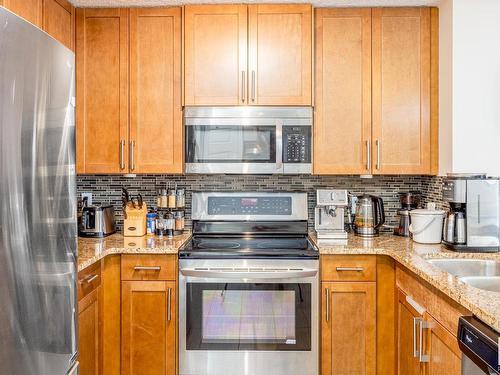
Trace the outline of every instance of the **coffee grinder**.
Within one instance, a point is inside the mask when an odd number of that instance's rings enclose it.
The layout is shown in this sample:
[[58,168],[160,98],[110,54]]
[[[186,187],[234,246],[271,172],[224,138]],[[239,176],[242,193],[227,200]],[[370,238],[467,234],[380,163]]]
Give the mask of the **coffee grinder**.
[[409,227],[411,223],[410,220],[410,211],[419,208],[421,197],[421,191],[410,191],[408,192],[403,192],[399,193],[399,195],[401,206],[397,213],[399,218],[399,225],[394,228],[394,234],[399,236],[408,237],[410,236]]

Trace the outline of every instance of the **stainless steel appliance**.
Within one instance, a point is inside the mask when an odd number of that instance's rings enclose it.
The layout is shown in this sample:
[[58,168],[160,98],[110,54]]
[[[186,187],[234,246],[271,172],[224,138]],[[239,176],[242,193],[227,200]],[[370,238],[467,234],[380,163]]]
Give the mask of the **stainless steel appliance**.
[[78,228],[78,234],[82,237],[104,237],[116,232],[116,228],[114,211],[114,207],[110,205],[94,205],[84,207],[83,206]]
[[347,231],[345,230],[344,219],[344,210],[348,205],[348,194],[347,190],[331,190],[321,189],[316,191],[315,225],[315,229],[318,239],[336,240],[347,238]]
[[443,181],[443,200],[449,204],[450,209],[445,219],[443,231],[443,243],[448,247],[455,250],[490,252],[496,252],[500,250],[500,179],[488,179],[483,175],[450,175]]
[[251,106],[249,107],[186,107],[184,111],[185,135],[185,173],[192,173],[261,174],[308,174],[312,172],[311,162],[313,113],[311,107],[265,107]]
[[319,299],[319,256],[317,250],[307,237],[307,193],[226,193],[195,193],[192,200],[193,238],[179,251],[179,314],[184,318],[179,321],[179,373],[183,375],[250,375],[319,375]]
[[460,317],[459,322],[458,335],[457,335],[459,346],[464,355],[462,357],[462,375],[496,375],[500,374],[500,353],[499,349],[500,343],[500,334],[489,327],[479,320],[473,317]]
[[0,217],[0,373],[12,375],[37,375],[72,374],[77,372],[77,334],[76,258],[77,252],[76,192],[74,130],[74,54],[45,33],[0,6],[0,197],[2,207]]
[[394,234],[399,236],[408,237],[410,236],[409,228],[411,223],[410,212],[411,210],[419,208],[421,197],[421,191],[411,191],[409,192],[400,192],[399,194],[401,206],[397,213],[399,218],[399,222],[398,226],[394,228]]
[[372,195],[365,194],[358,197],[354,225],[355,234],[364,237],[374,237],[379,235],[379,230],[385,222],[385,215],[384,206],[382,198]]

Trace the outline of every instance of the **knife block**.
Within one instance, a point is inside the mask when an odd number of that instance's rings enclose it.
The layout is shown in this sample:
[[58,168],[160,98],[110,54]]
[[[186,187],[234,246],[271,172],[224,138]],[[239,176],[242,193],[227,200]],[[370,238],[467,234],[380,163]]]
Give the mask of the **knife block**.
[[141,208],[135,208],[130,205],[125,206],[124,219],[124,236],[138,237],[146,235],[146,224],[147,206],[144,202]]

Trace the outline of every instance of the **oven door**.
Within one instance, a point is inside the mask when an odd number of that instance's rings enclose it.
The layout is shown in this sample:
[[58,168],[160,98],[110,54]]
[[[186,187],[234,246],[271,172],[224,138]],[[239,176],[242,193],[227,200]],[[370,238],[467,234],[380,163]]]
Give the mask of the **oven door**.
[[186,159],[186,173],[262,173],[266,174],[279,173],[283,172],[282,153],[282,121],[269,119],[252,119],[252,123],[246,123],[240,119],[224,118],[188,118],[186,122]]
[[227,373],[228,368],[232,369],[231,374],[288,374],[318,375],[318,260],[299,261],[225,260],[214,261],[200,260],[180,260],[180,316],[186,317],[180,321],[180,374],[190,374],[219,375]]

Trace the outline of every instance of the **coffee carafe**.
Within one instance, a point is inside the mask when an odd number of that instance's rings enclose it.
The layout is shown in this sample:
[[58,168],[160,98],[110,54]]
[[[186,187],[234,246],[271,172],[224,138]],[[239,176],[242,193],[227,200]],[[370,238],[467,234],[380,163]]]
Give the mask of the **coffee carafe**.
[[385,222],[385,215],[383,201],[380,197],[366,194],[365,195],[359,196],[357,202],[355,220],[354,225],[355,233],[360,236],[367,237],[373,237],[378,236],[379,230]]
[[466,205],[462,203],[450,202],[450,209],[445,219],[443,231],[443,239],[444,243],[452,244],[457,245],[462,245],[466,244]]

